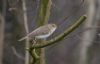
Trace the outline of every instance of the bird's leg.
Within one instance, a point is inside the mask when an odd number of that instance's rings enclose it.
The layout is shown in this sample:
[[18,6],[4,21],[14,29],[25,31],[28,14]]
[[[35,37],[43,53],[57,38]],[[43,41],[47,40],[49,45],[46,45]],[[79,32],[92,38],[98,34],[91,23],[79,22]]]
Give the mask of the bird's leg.
[[[39,57],[35,48],[34,49],[30,49],[30,51],[33,61],[32,59],[32,64],[34,63],[35,64],[38,62]],[[32,45],[31,46],[36,44],[37,43],[35,37],[32,41],[31,39]]]
[[[36,54],[36,49],[33,49],[33,52],[35,59],[38,59],[39,57],[37,53]],[[33,44],[34,46],[37,42],[35,37],[32,42],[33,42]]]

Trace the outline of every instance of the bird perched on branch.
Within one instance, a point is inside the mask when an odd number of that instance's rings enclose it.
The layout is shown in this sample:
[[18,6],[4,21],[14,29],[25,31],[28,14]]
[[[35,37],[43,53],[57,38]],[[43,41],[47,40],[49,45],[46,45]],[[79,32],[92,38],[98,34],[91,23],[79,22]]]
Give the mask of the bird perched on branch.
[[56,30],[57,26],[56,24],[47,24],[42,26],[41,26],[30,33],[28,34],[24,37],[18,40],[19,41],[25,40],[25,39],[29,37],[29,39],[34,39],[32,38],[40,39],[44,39],[48,37]]

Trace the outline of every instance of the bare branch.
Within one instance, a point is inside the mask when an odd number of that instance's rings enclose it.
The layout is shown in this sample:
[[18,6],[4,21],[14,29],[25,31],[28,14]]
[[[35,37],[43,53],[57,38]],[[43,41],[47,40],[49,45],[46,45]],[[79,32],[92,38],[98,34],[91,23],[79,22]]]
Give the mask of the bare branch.
[[2,56],[3,52],[3,48],[4,38],[4,28],[5,24],[3,16],[0,14],[0,64],[2,64],[2,58],[3,54]]
[[[25,3],[26,0],[22,0],[23,13],[24,21],[24,25],[27,35],[29,33],[28,24],[27,17],[28,19],[27,15],[26,1]],[[29,64],[29,53],[26,49],[25,60],[25,64]],[[27,38],[26,41],[26,48],[29,48],[29,38]]]
[[[6,10],[6,5],[7,1],[6,0],[2,0],[3,5],[2,6],[2,11],[0,13],[0,64],[2,64],[3,51],[4,38],[5,33],[4,35],[5,24],[5,20]],[[0,2],[0,4],[1,4],[1,3]]]
[[[96,31],[97,29],[94,29],[90,31],[87,31],[83,33],[82,40],[81,40],[82,42],[80,42],[80,44],[79,44],[79,50],[80,52],[79,52],[79,64],[89,64],[90,61],[89,61],[90,59],[89,59],[90,58],[89,55],[90,55],[89,50],[90,47],[93,43],[94,42],[95,36],[96,35]],[[87,3],[89,6],[88,6],[88,12],[87,11],[88,19],[87,19],[87,22],[85,23],[84,28],[88,28],[88,27],[96,27],[99,21],[97,21],[97,15],[99,15],[98,17],[100,17],[100,13],[97,13],[97,11],[98,9],[96,9],[97,7],[96,7],[97,2],[96,2],[97,0],[87,0]],[[99,9],[100,7],[98,6]],[[100,10],[99,11],[100,11]],[[100,19],[100,18],[99,19]],[[87,40],[88,40],[88,41]]]
[[12,50],[17,57],[23,60],[25,60],[23,56],[22,58],[22,55],[21,55],[16,51],[15,47],[12,46]]
[[86,17],[85,14],[83,17],[82,15],[78,21],[75,22],[77,23],[75,23],[61,34],[54,38],[50,40],[45,42],[45,44],[38,44],[34,45],[31,47],[32,49],[37,48],[41,48],[51,45],[60,41],[64,39],[62,38],[64,38],[72,32],[78,27],[79,27],[79,25],[83,23],[85,21]]

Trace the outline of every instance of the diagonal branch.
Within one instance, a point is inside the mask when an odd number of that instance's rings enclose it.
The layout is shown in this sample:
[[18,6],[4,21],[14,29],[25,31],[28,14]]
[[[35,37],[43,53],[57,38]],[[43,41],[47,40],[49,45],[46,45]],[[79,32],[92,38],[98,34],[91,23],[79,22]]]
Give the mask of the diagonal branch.
[[54,38],[50,40],[45,42],[45,44],[37,44],[32,46],[31,49],[37,48],[41,48],[51,45],[55,43],[57,43],[62,40],[64,39],[62,38],[64,38],[70,34],[72,32],[78,27],[81,25],[79,24],[81,24],[85,21],[87,17],[84,15],[80,17],[76,22],[77,23],[75,23],[61,34]]

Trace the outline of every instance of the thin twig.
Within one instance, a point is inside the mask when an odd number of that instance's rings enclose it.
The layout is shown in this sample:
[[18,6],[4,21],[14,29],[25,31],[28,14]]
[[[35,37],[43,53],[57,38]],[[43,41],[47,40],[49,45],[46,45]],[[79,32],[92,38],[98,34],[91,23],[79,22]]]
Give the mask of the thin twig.
[[15,47],[12,46],[12,50],[16,56],[20,59],[25,60],[23,56],[18,53],[15,48]]
[[[27,13],[26,2],[25,1],[27,0],[22,0],[23,13],[24,21],[24,25],[27,35],[29,33],[28,24],[28,19],[27,21],[28,16],[27,18]],[[25,60],[25,64],[29,64],[29,53],[26,49]],[[27,38],[26,41],[26,48],[29,48],[29,38]]]

